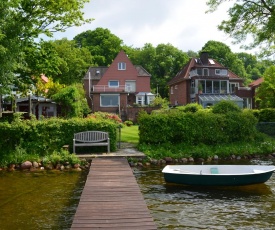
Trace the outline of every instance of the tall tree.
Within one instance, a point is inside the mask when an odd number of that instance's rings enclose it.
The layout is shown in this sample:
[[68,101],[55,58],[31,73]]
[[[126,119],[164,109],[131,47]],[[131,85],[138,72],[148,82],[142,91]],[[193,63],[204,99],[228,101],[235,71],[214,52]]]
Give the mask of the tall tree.
[[244,63],[244,66],[248,75],[248,78],[252,80],[255,80],[261,77],[267,67],[262,64],[262,61],[259,61],[256,56],[248,53],[242,52],[236,54],[240,60]]
[[14,76],[13,71],[17,68],[17,64],[20,59],[21,54],[20,51],[20,37],[16,35],[17,25],[17,21],[13,19],[14,15],[11,9],[13,4],[13,1],[1,1],[0,6],[0,67],[1,65],[0,72],[0,95],[7,93],[9,91],[9,87],[8,87],[11,83]]
[[188,57],[193,58],[195,58],[199,56],[200,55],[196,52],[192,50],[188,50],[187,53]]
[[260,107],[263,108],[275,108],[275,66],[272,66],[268,68],[263,75],[264,80],[258,89],[257,93],[256,94],[256,101],[260,103]]
[[253,67],[251,68],[255,67],[258,61],[256,56],[248,53],[242,52],[236,54],[241,61],[242,59],[243,64],[244,62],[244,67],[247,68],[249,66]]
[[205,51],[209,53],[210,58],[212,58],[216,60],[221,64],[227,67],[231,66],[230,65],[231,59],[232,58],[228,56],[233,53],[232,52],[230,48],[230,47],[223,43],[218,41],[210,40],[202,47],[202,51]]
[[154,72],[153,83],[158,85],[158,92],[160,93],[161,97],[168,97],[168,91],[167,82],[172,79],[183,66],[188,62],[189,58],[186,53],[178,49],[170,44],[159,44],[156,48],[156,55],[154,68]]
[[49,42],[42,41],[35,45],[24,47],[23,51],[24,53],[24,57],[22,65],[18,66],[17,71],[16,69],[17,76],[14,80],[15,85],[19,87],[20,91],[24,91],[29,89],[31,85],[35,85],[39,81],[41,73],[49,77],[56,75],[61,73],[59,67],[61,60],[58,55],[58,54],[54,48]]
[[70,41],[65,38],[49,42],[53,47],[58,55],[60,62],[58,66],[59,69],[59,73],[51,75],[54,80],[60,82],[58,83],[69,85],[74,83],[78,83],[82,82],[83,77],[88,69],[93,63],[93,59],[90,52],[87,48],[83,47],[78,48],[76,45],[74,40]]
[[87,101],[85,97],[85,92],[83,88],[82,84],[78,83],[79,84],[73,84],[64,88],[63,88],[58,92],[56,94],[52,95],[53,100],[59,104],[62,105],[62,116],[69,118],[74,117],[80,117],[87,116],[87,115],[90,111]]
[[[247,44],[246,38],[252,37],[252,39],[248,40],[249,44],[242,47],[251,48],[259,47],[262,55],[272,55],[275,51],[275,9],[274,0],[235,0],[233,6],[228,10],[229,18],[228,20],[223,20],[218,28],[234,38],[236,43],[242,43]],[[208,0],[207,4],[209,7],[209,12],[212,12],[216,10],[218,6],[225,2],[225,0]]]
[[170,44],[160,44],[156,47],[149,43],[147,43],[141,48],[130,48],[126,49],[133,64],[138,64],[145,68],[151,75],[151,88],[154,91],[159,93],[162,98],[168,97],[168,91],[167,82],[174,77],[177,73],[182,67],[182,66],[188,62],[189,58],[186,53],[178,49]]
[[95,64],[99,66],[106,66],[110,65],[116,56],[120,51],[122,49],[122,45],[123,41],[115,35],[110,32],[110,30],[101,28],[97,28],[93,31],[89,30],[82,33],[81,33],[74,37],[74,41],[75,40],[78,47],[84,47],[88,48],[92,55],[94,59]]
[[124,47],[124,49],[129,57],[133,64],[140,65],[144,68],[151,74],[153,74],[156,56],[156,49],[151,43],[147,43],[141,48],[134,48]]
[[229,47],[225,44],[221,42],[210,40],[202,47],[202,51],[206,51],[208,52],[210,57],[214,59],[224,66],[227,67],[233,72],[245,80],[246,80],[247,76],[242,60],[239,59],[236,54],[233,53]]
[[42,33],[48,36],[52,36],[55,31],[65,31],[66,28],[73,26],[78,26],[84,23],[87,23],[91,21],[90,19],[84,19],[81,9],[85,6],[83,5],[90,0],[57,0],[53,1],[37,0],[5,0],[0,2],[0,64],[1,68],[0,73],[0,77],[1,89],[7,89],[17,75],[18,76],[17,70],[25,65],[25,47],[34,47],[34,39],[39,37]]

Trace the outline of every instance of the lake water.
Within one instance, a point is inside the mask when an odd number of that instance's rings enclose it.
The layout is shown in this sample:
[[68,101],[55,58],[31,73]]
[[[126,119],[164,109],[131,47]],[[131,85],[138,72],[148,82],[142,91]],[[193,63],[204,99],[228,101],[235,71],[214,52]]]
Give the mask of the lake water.
[[[161,171],[163,167],[150,167],[146,168],[133,168],[136,177],[147,204],[159,229],[271,229],[275,229],[275,173],[267,183],[258,185],[234,187],[220,187],[210,188],[185,186],[165,183]],[[75,172],[44,171],[40,172],[0,172],[0,230],[33,230],[42,229],[65,230],[70,228],[86,178],[87,172]]]
[[79,201],[82,190],[86,180],[86,172],[63,172],[54,170],[54,171],[21,172],[17,171],[11,172],[6,172],[0,171],[0,230],[31,230],[50,229],[52,230],[69,229],[72,223],[73,217]]
[[197,187],[169,184],[164,181],[161,171],[163,169],[158,167],[152,168],[144,169],[135,169],[135,173],[136,177],[151,213],[159,229],[251,229],[275,229],[275,173],[269,181],[264,184],[246,186],[230,187]]

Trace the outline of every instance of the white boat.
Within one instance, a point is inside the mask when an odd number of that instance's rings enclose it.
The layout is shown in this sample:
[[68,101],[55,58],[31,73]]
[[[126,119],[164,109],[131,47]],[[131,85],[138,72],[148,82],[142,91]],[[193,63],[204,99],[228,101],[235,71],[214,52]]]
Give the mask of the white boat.
[[168,165],[161,171],[164,175],[165,181],[171,183],[175,183],[189,185],[195,185],[218,186],[223,186],[244,185],[264,183],[269,180],[275,170],[275,166],[271,165]]

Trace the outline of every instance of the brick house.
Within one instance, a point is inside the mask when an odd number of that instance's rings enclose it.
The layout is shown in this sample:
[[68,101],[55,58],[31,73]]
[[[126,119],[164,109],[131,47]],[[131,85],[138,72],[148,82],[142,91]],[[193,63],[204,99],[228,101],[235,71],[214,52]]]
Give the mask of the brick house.
[[253,109],[258,108],[258,104],[256,102],[255,97],[257,92],[257,88],[261,85],[264,80],[264,78],[262,77],[258,79],[249,84],[250,90],[252,92],[250,92],[252,99],[252,107]]
[[154,98],[154,94],[151,93],[150,82],[151,75],[142,67],[137,65],[133,65],[124,51],[120,51],[112,63],[109,67],[90,67],[84,77],[84,87],[87,100],[92,112],[100,111],[104,112],[119,113],[122,117],[127,115],[127,111],[129,107],[137,105],[144,105],[149,104]]
[[191,58],[187,64],[179,71],[175,77],[168,82],[169,89],[170,93],[169,98],[171,106],[182,105],[187,105],[185,104],[196,102],[200,104],[205,108],[205,107],[213,105],[222,100],[233,100],[239,107],[244,108],[244,107],[251,108],[252,98],[251,89],[243,86],[243,79],[238,76],[216,61],[209,58],[208,52],[202,52],[199,58]]

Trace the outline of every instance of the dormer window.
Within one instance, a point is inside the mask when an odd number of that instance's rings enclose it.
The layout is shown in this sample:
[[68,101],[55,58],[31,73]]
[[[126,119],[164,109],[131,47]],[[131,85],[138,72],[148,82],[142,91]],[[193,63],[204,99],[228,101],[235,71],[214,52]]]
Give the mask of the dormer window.
[[118,65],[118,70],[126,70],[126,63],[124,62],[119,62]]
[[207,68],[203,68],[203,75],[205,76],[209,76],[209,69]]
[[200,77],[202,74],[202,69],[200,68],[197,69],[197,73]]
[[217,75],[221,75],[226,76],[227,74],[227,70],[225,69],[215,69],[215,74]]

